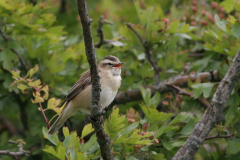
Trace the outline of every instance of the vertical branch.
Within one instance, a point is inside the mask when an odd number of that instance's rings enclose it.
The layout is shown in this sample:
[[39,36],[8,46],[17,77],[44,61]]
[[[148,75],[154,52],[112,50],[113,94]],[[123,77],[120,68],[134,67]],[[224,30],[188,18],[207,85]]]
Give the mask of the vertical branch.
[[95,52],[93,43],[92,38],[91,27],[92,19],[89,18],[88,13],[87,4],[85,0],[77,0],[77,3],[79,14],[81,21],[83,29],[84,40],[85,44],[85,48],[86,54],[90,68],[92,87],[92,93],[91,114],[90,115],[92,119],[92,123],[97,135],[97,140],[100,146],[101,154],[102,158],[105,160],[112,160],[113,158],[110,147],[110,139],[107,135],[104,129],[103,124],[103,119],[101,115],[102,113],[100,101],[100,89],[101,91],[100,82],[100,78],[98,70],[97,63],[95,56]]
[[195,127],[191,135],[187,140],[185,143],[178,151],[172,159],[175,160],[191,160],[195,154],[198,150],[200,146],[204,141],[209,133],[215,125],[218,122],[224,120],[223,111],[225,105],[232,91],[240,77],[240,49],[239,49],[228,71],[225,76],[221,81],[217,89],[217,90],[213,96],[211,103],[207,109],[199,122]]

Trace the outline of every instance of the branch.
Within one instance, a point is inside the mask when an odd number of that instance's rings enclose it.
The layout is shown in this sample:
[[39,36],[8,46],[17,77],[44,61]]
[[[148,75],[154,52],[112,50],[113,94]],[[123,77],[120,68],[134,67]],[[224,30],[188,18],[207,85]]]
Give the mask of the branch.
[[240,77],[240,49],[233,60],[232,64],[224,78],[222,79],[217,89],[217,90],[213,96],[211,103],[207,109],[199,122],[195,127],[191,135],[187,140],[185,143],[178,151],[172,159],[175,160],[191,160],[209,133],[215,125],[216,123],[225,119],[226,118],[222,115],[224,107],[235,85],[239,79]]
[[159,73],[161,70],[161,69],[154,60],[152,56],[152,54],[150,50],[150,48],[147,43],[147,41],[142,38],[138,32],[134,29],[132,24],[130,23],[126,23],[127,27],[133,31],[139,39],[141,42],[145,50],[145,53],[146,57],[150,63],[153,67],[155,72],[155,81],[154,83],[155,85],[159,83],[160,81],[160,77]]
[[113,40],[108,40],[104,39],[104,33],[102,28],[104,24],[113,24],[113,23],[106,20],[105,20],[103,15],[101,15],[98,21],[99,23],[99,25],[97,29],[97,34],[98,32],[97,36],[100,37],[100,40],[97,44],[93,45],[97,48],[99,48],[104,44],[109,43]]
[[[11,51],[15,53],[18,57],[20,61],[20,62],[25,69],[27,70],[31,69],[30,68],[21,56],[15,49],[11,49]],[[6,35],[5,34],[3,31],[3,30],[0,25],[0,33],[4,40],[7,42],[9,41],[9,37]]]
[[24,156],[28,156],[30,152],[28,151],[23,150],[23,146],[25,143],[23,140],[19,139],[16,141],[9,140],[9,144],[10,143],[18,145],[19,149],[19,151],[17,152],[11,152],[7,150],[6,151],[4,150],[0,150],[0,155],[7,155],[11,156],[16,159],[17,159]]
[[100,101],[100,89],[101,91],[100,82],[100,78],[98,70],[97,62],[95,56],[95,52],[93,43],[92,38],[91,27],[92,19],[89,19],[88,13],[87,4],[85,0],[77,0],[77,4],[80,18],[82,23],[83,31],[85,46],[86,54],[90,68],[92,87],[92,96],[91,111],[90,118],[91,116],[93,126],[96,132],[97,140],[100,146],[101,154],[102,158],[105,160],[113,160],[113,157],[111,153],[110,143],[110,139],[107,135],[104,129],[103,122],[102,111]]
[[[151,90],[151,94],[153,95],[157,92],[162,93],[170,92],[172,90],[165,84],[167,83],[171,83],[171,84],[176,86],[185,87],[188,85],[188,81],[190,80],[193,82],[200,79],[202,81],[220,81],[220,79],[217,73],[217,71],[212,71],[214,72],[205,72],[182,76],[181,75],[170,78],[167,80],[161,82],[156,86],[153,85],[145,87],[145,88],[149,88]],[[119,104],[123,104],[134,101],[142,100],[142,98],[141,93],[139,89],[135,89],[135,90],[126,91],[118,92],[118,93],[115,98],[111,105]]]
[[217,138],[230,138],[232,140],[234,135],[238,133],[236,132],[232,133],[234,134],[228,135],[219,135],[219,134],[215,136],[206,137],[205,140]]
[[[172,88],[177,91],[178,91],[179,94],[188,96],[189,97],[193,98],[193,93],[191,93],[187,92],[179,87],[172,84],[166,83],[166,85]],[[197,98],[196,99],[200,104],[206,108],[209,107],[207,106],[209,105],[202,100],[203,99]]]

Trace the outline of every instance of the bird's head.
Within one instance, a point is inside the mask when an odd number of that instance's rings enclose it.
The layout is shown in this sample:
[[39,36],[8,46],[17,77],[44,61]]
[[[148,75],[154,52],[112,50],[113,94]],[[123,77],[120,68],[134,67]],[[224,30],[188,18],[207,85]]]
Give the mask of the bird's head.
[[121,68],[124,68],[120,66],[124,64],[124,63],[121,62],[117,57],[110,55],[109,55],[107,56],[102,60],[100,62],[98,66],[99,66],[99,68],[105,71],[111,71],[114,75],[117,74],[115,75],[120,75],[121,73]]

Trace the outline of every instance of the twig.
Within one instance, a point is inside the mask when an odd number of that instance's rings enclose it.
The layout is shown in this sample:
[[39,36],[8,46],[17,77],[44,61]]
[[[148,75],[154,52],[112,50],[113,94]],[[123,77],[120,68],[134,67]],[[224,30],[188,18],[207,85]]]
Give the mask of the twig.
[[16,141],[9,140],[9,143],[18,145],[19,149],[19,151],[17,152],[11,152],[8,150],[0,150],[0,155],[7,155],[11,156],[16,159],[17,159],[24,156],[28,156],[30,152],[28,151],[23,150],[23,146],[25,143],[23,140],[19,139]]
[[[30,68],[21,56],[16,50],[12,48],[11,51],[15,53],[18,57],[20,61],[20,62],[26,70],[29,70]],[[3,33],[5,32],[3,30],[0,25],[0,33],[4,40],[7,42],[9,41],[9,37]]]
[[146,40],[143,39],[140,35],[133,27],[131,23],[126,23],[127,27],[133,31],[139,39],[140,40],[142,44],[145,49],[145,53],[146,57],[154,69],[155,73],[155,80],[154,84],[157,85],[160,81],[160,77],[159,73],[161,70],[161,69],[153,59],[152,54]]
[[229,69],[225,76],[221,81],[217,89],[217,90],[213,96],[211,103],[207,109],[199,122],[195,127],[191,135],[187,140],[185,143],[178,151],[172,159],[175,160],[191,160],[209,133],[215,125],[216,123],[225,119],[225,118],[222,113],[225,105],[235,85],[238,81],[240,77],[240,49],[235,56],[233,60],[232,64]]
[[237,132],[232,133],[234,134],[228,135],[219,135],[219,134],[215,136],[206,137],[205,140],[217,138],[230,138],[232,140],[235,134],[237,134]]
[[110,22],[106,20],[105,20],[103,15],[101,15],[98,21],[99,23],[99,25],[97,29],[97,35],[100,39],[100,40],[97,44],[93,45],[97,48],[99,48],[104,44],[109,43],[113,40],[110,40],[104,39],[104,33],[102,28],[104,24],[112,24],[112,22]]
[[83,31],[85,46],[86,54],[90,68],[92,87],[91,114],[90,114],[92,121],[93,126],[96,132],[97,140],[99,144],[101,152],[101,155],[104,160],[113,160],[113,157],[111,153],[110,143],[110,139],[107,135],[104,129],[103,122],[102,111],[100,101],[100,89],[101,91],[100,82],[100,78],[98,70],[97,63],[95,56],[95,52],[93,43],[92,38],[91,27],[92,19],[89,18],[86,0],[77,0],[77,4],[80,18],[82,23]]
[[1,120],[6,127],[12,136],[13,135],[18,135],[17,128],[16,130],[15,126],[12,125],[10,121],[8,121],[4,115],[0,115],[0,122]]
[[[42,113],[46,123],[47,123],[49,129],[51,127],[47,118],[44,112],[41,102],[39,102],[40,109]],[[37,91],[39,90],[35,87],[32,87]]]
[[[176,90],[176,92],[177,90],[179,94],[188,96],[189,97],[193,98],[193,93],[191,93],[187,92],[179,87],[169,83],[166,83],[166,85]],[[200,103],[200,104],[206,108],[208,107],[208,103],[207,105],[202,99],[198,98],[195,99]]]

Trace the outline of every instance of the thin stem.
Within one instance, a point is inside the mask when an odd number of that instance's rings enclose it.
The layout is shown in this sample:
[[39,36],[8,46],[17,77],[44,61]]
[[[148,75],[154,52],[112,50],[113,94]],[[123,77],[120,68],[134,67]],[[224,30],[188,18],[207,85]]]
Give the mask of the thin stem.
[[[46,124],[47,122],[48,128],[50,128],[50,125],[48,120],[44,112],[41,102],[39,102],[40,109],[44,117]],[[40,90],[35,87],[32,87],[37,91],[38,91]]]

